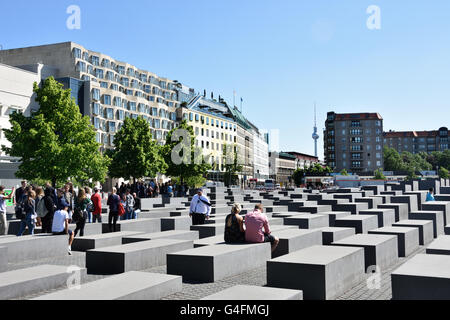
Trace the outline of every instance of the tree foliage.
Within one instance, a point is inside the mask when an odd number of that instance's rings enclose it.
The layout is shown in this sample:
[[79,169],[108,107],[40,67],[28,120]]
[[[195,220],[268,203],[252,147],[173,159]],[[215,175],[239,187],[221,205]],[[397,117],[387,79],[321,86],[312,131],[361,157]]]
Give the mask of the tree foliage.
[[346,169],[342,169],[344,170],[341,170],[340,175],[343,176],[349,176],[349,175]]
[[225,165],[224,168],[225,168],[224,179],[226,186],[231,186],[229,185],[237,184],[238,178],[238,173],[242,172],[243,166],[239,163],[238,158],[238,150],[236,145],[224,145],[223,156]]
[[374,171],[374,179],[379,180],[386,180],[386,178],[382,170],[383,169],[378,169]]
[[[179,177],[181,184],[196,177],[204,177],[212,167],[207,161],[203,161],[202,150],[195,147],[195,137],[193,127],[188,125],[187,121],[183,120],[180,125],[169,132],[166,139],[166,143],[162,150],[162,153],[167,166],[166,174],[172,177]],[[187,133],[187,137],[183,137],[183,132]],[[175,158],[179,158],[180,162],[175,161]],[[186,149],[181,148],[182,145],[186,146]]]
[[318,163],[316,163],[312,166],[304,169],[300,169],[300,168],[294,171],[292,178],[294,182],[297,186],[299,186],[305,183],[305,177],[308,176],[325,176],[330,174],[334,171],[329,167],[328,166],[324,167]]
[[36,100],[41,108],[27,117],[21,113],[10,114],[11,129],[4,129],[6,138],[11,142],[11,147],[2,146],[2,150],[11,156],[20,158],[21,163],[15,176],[30,180],[42,180],[51,181],[54,186],[65,182],[69,179],[76,181],[86,181],[90,179],[97,181],[104,182],[110,160],[107,156],[103,156],[99,150],[100,144],[96,142],[94,129],[90,122],[89,117],[83,117],[71,94],[71,89],[64,90],[62,84],[50,77],[44,81],[41,88],[35,82],[33,90],[36,94]]
[[115,136],[115,149],[108,152],[111,156],[112,160],[109,170],[110,176],[114,178],[130,178],[137,179],[145,177],[154,177],[159,173],[165,173],[167,166],[161,154],[161,147],[152,137],[149,124],[144,118],[138,117],[137,119],[127,118],[120,129]]
[[445,169],[447,168],[441,167],[443,168],[439,169],[439,177],[442,179],[449,179],[450,177],[449,170]]

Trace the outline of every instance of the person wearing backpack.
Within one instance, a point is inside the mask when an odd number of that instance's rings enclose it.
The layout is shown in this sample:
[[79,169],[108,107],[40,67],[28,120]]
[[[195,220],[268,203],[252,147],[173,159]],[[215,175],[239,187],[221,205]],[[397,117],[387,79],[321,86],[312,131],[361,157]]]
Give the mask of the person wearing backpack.
[[20,228],[18,233],[17,235],[18,237],[22,236],[25,231],[26,227],[28,227],[30,235],[34,235],[35,223],[36,216],[35,205],[35,191],[31,190],[27,192],[27,197],[23,203],[23,209],[25,216],[25,218],[21,220]]
[[14,187],[10,195],[6,196],[4,194],[5,187],[4,186],[0,186],[0,235],[5,235],[8,225],[7,226],[6,211],[6,200],[8,200],[12,199],[14,194],[15,194],[15,189]]
[[112,192],[109,196],[107,201],[107,205],[108,205],[110,210],[108,218],[108,224],[110,233],[111,232],[116,232],[116,226],[119,215],[119,206],[121,206],[120,201],[120,197],[116,194],[118,189],[114,188]]
[[130,189],[127,189],[125,197],[125,219],[123,220],[131,220],[132,218],[135,201],[133,195],[132,197]]
[[76,228],[74,232],[74,236],[75,238],[80,230],[80,236],[83,237],[84,235],[84,230],[87,218],[88,218],[88,207],[92,206],[91,200],[87,198],[85,190],[82,188],[78,191],[78,195],[74,201],[74,213],[72,218],[76,223]]

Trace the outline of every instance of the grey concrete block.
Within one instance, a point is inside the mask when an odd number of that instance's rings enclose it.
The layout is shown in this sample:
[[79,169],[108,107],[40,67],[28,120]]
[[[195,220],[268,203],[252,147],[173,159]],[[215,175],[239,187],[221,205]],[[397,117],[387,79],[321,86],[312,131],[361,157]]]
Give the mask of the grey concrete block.
[[369,231],[369,234],[378,234],[393,235],[397,236],[398,247],[398,251],[399,257],[406,257],[413,253],[413,252],[419,248],[419,230],[416,228],[392,226],[394,227],[385,227]]
[[122,237],[122,244],[126,244],[144,241],[159,239],[163,239],[186,240],[190,240],[194,241],[199,239],[199,235],[197,231],[173,230],[171,231],[167,231],[155,233],[142,234],[138,234],[127,236]]
[[322,245],[322,232],[319,230],[312,230],[290,229],[286,229],[288,230],[278,231],[275,235],[280,241],[275,251],[272,255],[273,258],[281,256],[296,251],[309,247],[316,245]]
[[300,207],[296,210],[299,212],[304,212],[314,214],[322,212],[328,212],[332,210],[332,206],[330,205],[305,205],[307,206]]
[[187,240],[157,239],[155,240],[139,242],[123,245],[91,250],[86,252],[86,266],[89,273],[98,274],[113,274],[124,273],[130,271],[135,271],[144,270],[149,268],[166,264],[166,255],[169,253],[188,249],[193,247],[193,240]]
[[[102,234],[102,224],[100,223],[94,223],[96,224],[90,223],[86,223],[85,225],[84,232],[84,236],[86,236],[97,235]],[[76,224],[70,224],[69,227],[70,230],[74,231],[76,228]]]
[[161,231],[178,230],[189,230],[192,225],[192,218],[188,216],[180,216],[182,217],[177,217],[161,218]]
[[391,226],[394,222],[395,224],[395,210],[393,209],[370,209],[368,210],[364,210],[359,213],[361,215],[376,215],[378,218],[378,226],[380,227]]
[[84,252],[88,250],[99,248],[121,245],[123,237],[141,234],[137,232],[123,231],[125,232],[120,232],[103,234],[90,236],[78,237],[74,239],[72,246],[72,251],[79,251]]
[[303,290],[303,295],[305,300],[330,300],[336,298],[363,280],[364,274],[364,250],[361,248],[348,248],[333,246],[314,246],[296,252],[273,259],[267,262],[267,283],[269,287],[274,287],[298,290]]
[[199,234],[199,238],[201,239],[218,235],[224,235],[225,223],[216,223],[214,224],[210,224],[191,226],[190,229],[192,231],[197,231]]
[[450,256],[446,255],[424,254],[418,254],[407,261],[391,274],[392,292],[393,300],[450,300]]
[[431,243],[430,243],[426,249],[426,253],[429,254],[450,255],[450,236],[445,235],[441,235]]
[[0,272],[4,272],[7,268],[8,264],[8,248],[6,247],[0,247]]
[[303,295],[302,291],[298,290],[283,289],[277,288],[263,287],[243,285],[238,285],[208,296],[201,299],[201,300],[212,301],[218,300],[225,301],[237,301],[241,300],[246,301],[255,301],[278,300],[276,301],[285,300],[303,300]]
[[[41,265],[33,267],[0,273],[0,300],[4,300],[20,298],[29,295],[52,289],[55,289],[67,285],[70,276],[75,275],[67,266],[45,265]],[[78,274],[82,282],[85,278],[86,274],[86,269],[81,267]]]
[[322,232],[322,244],[325,245],[329,245],[333,242],[349,237],[355,235],[355,229],[353,228],[328,227],[327,227],[323,228],[318,229]]
[[353,215],[349,216],[343,217],[335,219],[335,227],[344,227],[355,228],[355,231],[357,234],[362,233],[366,233],[370,230],[378,228],[378,216],[374,215]]
[[382,204],[378,206],[378,209],[394,209],[395,211],[395,220],[397,221],[409,219],[408,218],[409,211],[408,204],[404,203],[391,203],[389,204]]
[[352,215],[351,214],[351,212],[333,211],[329,211],[331,212],[321,212],[320,215],[325,215],[329,217],[329,225],[330,227],[334,227],[336,218],[348,216]]
[[113,276],[81,285],[80,290],[68,290],[68,289],[45,295],[39,297],[34,300],[119,300],[126,300],[130,301],[141,300],[158,300],[162,298],[176,293],[182,291],[182,277],[160,274],[133,271],[122,274]]
[[418,207],[421,208],[422,204],[426,202],[427,191],[411,191],[409,192],[405,192],[404,195],[415,195],[417,197],[418,203]]
[[391,203],[404,203],[408,204],[408,208],[409,212],[416,211],[418,210],[418,201],[417,196],[413,195],[402,195],[400,196],[395,196],[391,197]]
[[393,235],[358,234],[332,243],[333,247],[334,246],[360,247],[364,248],[365,264],[365,270],[372,266],[377,266],[381,268],[381,270],[388,268],[398,261],[398,250],[397,237]]
[[225,244],[221,244],[210,246],[205,246],[189,250],[167,254],[167,274],[182,275],[184,280],[192,280],[204,282],[213,282],[251,270],[256,269],[271,259],[271,248],[270,243],[263,243],[261,244],[239,244],[233,245]]
[[343,204],[337,204],[332,206],[332,211],[339,211],[350,212],[354,215],[356,215],[362,210],[367,210],[368,208],[368,204],[366,203],[345,203]]
[[[144,232],[146,233],[157,232],[161,232],[161,224],[160,219],[154,218],[147,219],[127,220],[122,221],[118,221],[116,227],[117,232],[126,231]],[[109,233],[109,228],[108,223],[102,223],[103,229],[103,233]]]
[[284,218],[284,225],[293,225],[297,226],[301,229],[311,229],[323,227],[329,227],[329,219],[328,215],[312,214],[304,214],[306,215],[302,215]]
[[286,212],[288,211],[288,207],[287,205],[285,206],[271,206],[265,207],[266,213],[275,212]]
[[441,211],[417,211],[415,212],[411,212],[409,215],[409,219],[412,220],[431,220],[433,223],[433,234],[434,238],[436,238],[440,235],[444,234],[444,221],[443,212]]
[[8,263],[19,263],[28,260],[37,260],[52,257],[63,256],[67,255],[68,241],[68,236],[63,235],[59,236],[55,236],[48,234],[40,234],[40,235],[16,237],[8,237],[0,239],[0,247],[8,247]]
[[378,208],[378,205],[383,204],[383,200],[382,198],[374,197],[364,197],[360,198],[355,198],[355,202],[358,203],[367,203],[369,209]]
[[356,198],[358,198],[362,197],[362,193],[339,193],[337,194],[333,194],[333,198],[336,199],[346,199],[352,203],[354,203]]
[[418,229],[419,231],[419,244],[421,245],[425,245],[433,241],[434,236],[433,235],[433,222],[429,220],[402,220],[400,221],[395,223],[391,226],[402,227],[414,227]]
[[422,210],[425,211],[442,211],[444,214],[444,225],[450,224],[450,202],[438,201],[434,201],[432,202],[426,202],[422,204]]

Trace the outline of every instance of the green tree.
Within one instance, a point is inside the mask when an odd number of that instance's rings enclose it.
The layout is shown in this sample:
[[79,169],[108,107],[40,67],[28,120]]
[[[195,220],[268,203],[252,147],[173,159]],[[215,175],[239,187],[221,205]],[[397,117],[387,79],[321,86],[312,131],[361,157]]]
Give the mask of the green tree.
[[341,170],[340,175],[345,176],[349,176],[349,175],[346,169],[342,169],[344,170]]
[[445,169],[447,168],[441,167],[443,168],[439,169],[439,177],[442,179],[449,179],[450,177],[449,170]]
[[305,180],[306,172],[304,169],[300,169],[295,170],[293,174],[292,178],[296,186],[299,187],[299,186],[304,184]]
[[154,177],[159,173],[165,173],[167,166],[161,154],[161,148],[152,137],[148,122],[141,117],[136,118],[138,119],[126,118],[120,130],[116,133],[114,141],[116,149],[109,151],[112,161],[109,170],[110,176],[114,178],[123,178],[127,179],[131,178],[135,181],[140,178],[145,177]]
[[203,160],[202,149],[195,147],[195,137],[193,127],[187,124],[187,120],[183,120],[179,126],[168,133],[165,146],[163,148],[163,153],[164,159],[168,167],[166,171],[166,174],[172,177],[180,177],[180,183],[184,183],[191,179],[202,177],[205,177],[208,171],[213,167],[208,163],[208,159]]
[[238,173],[242,172],[243,167],[240,163],[239,165],[237,147],[236,145],[224,145],[223,156],[225,165],[224,180],[227,186],[229,186],[233,184],[237,184],[238,177]]
[[386,180],[386,178],[384,174],[383,175],[383,170],[380,168],[374,171],[374,179],[379,180]]
[[405,170],[405,166],[402,158],[400,155],[394,148],[384,147],[384,169],[387,171],[400,171]]
[[33,90],[36,94],[36,100],[41,108],[27,117],[20,113],[10,114],[11,129],[4,129],[6,138],[11,142],[11,147],[2,146],[2,150],[11,156],[20,158],[21,163],[15,176],[30,180],[40,180],[52,181],[53,187],[70,179],[74,181],[86,181],[90,179],[101,182],[105,181],[107,170],[110,160],[107,156],[103,156],[99,150],[100,146],[95,139],[95,131],[87,116],[83,117],[71,94],[71,90],[64,90],[62,84],[51,77],[44,81],[41,88],[35,82]]

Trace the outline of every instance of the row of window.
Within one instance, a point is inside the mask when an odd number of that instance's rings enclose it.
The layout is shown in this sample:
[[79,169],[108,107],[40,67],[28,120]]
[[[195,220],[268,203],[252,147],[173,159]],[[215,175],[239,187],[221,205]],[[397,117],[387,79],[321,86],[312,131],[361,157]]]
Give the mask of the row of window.
[[237,126],[234,124],[229,123],[222,121],[211,119],[209,117],[201,116],[198,114],[189,113],[189,116],[186,112],[183,116],[184,119],[193,122],[195,118],[195,122],[200,122],[203,124],[219,127],[226,130],[232,130],[237,131]]
[[[231,134],[225,134],[222,132],[219,136],[219,132],[214,132],[216,131],[211,130],[211,138],[215,139],[219,139],[219,137],[223,140],[232,142],[236,143],[237,142],[237,138]],[[210,133],[209,129],[207,129],[195,127],[195,135],[198,136],[205,136],[209,138],[210,137]]]
[[[108,121],[101,119],[97,117],[93,117],[93,124],[96,129],[100,129],[104,131],[111,132],[115,132],[121,128],[122,124],[123,123],[119,123],[116,130],[116,123],[113,121]],[[146,117],[145,115],[141,117],[148,122],[151,128],[169,130],[175,129],[175,124],[166,120],[155,119]],[[131,114],[127,112],[121,113],[117,119],[122,121],[126,118],[131,118],[136,119],[140,116],[136,114]],[[108,120],[115,120],[113,114],[108,114],[106,118]]]

